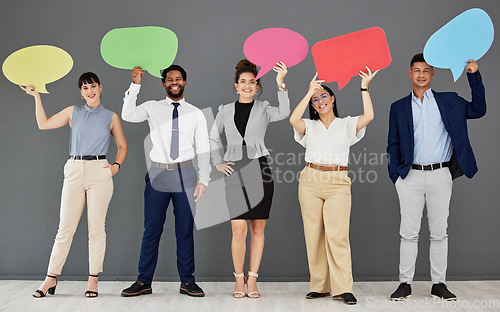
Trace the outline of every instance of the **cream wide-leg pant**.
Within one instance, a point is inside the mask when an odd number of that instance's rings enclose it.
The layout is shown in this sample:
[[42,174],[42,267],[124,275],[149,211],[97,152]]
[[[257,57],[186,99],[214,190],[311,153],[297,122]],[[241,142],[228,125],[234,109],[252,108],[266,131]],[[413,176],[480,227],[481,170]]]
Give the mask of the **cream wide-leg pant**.
[[302,214],[310,275],[310,292],[331,292],[333,296],[348,292],[353,293],[352,287],[353,283],[351,263],[351,254],[349,238],[349,228],[351,204],[351,182],[346,171],[321,171],[306,166],[300,174],[298,195]]
[[86,202],[87,204],[88,233],[89,245],[89,273],[97,273],[102,272],[106,244],[105,221],[106,215],[113,191],[113,183],[111,169],[102,167],[108,162],[105,160],[68,160],[64,167],[64,182],[61,196],[60,221],[58,230],[53,247],[49,262],[48,273],[61,274],[62,268],[66,260],[71,244]]

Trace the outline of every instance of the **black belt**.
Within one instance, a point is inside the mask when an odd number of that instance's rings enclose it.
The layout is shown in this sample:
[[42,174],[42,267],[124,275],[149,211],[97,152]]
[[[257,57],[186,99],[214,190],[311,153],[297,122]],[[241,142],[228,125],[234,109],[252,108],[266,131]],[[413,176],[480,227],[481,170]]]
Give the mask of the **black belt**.
[[424,165],[412,164],[411,168],[414,169],[424,171],[429,171],[438,169],[451,166],[450,165],[450,162],[445,162],[441,163],[429,164]]
[[106,155],[90,155],[78,156],[70,155],[69,158],[71,160],[101,160],[106,159]]
[[168,164],[164,163],[160,163],[152,161],[151,163],[152,167],[169,170],[176,170],[192,165],[192,160],[187,160],[187,161],[176,163]]

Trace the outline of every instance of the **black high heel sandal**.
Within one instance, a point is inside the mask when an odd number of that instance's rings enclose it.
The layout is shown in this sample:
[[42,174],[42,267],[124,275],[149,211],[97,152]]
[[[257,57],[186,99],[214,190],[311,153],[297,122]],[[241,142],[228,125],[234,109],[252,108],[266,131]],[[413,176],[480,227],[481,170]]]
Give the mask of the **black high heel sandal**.
[[[87,290],[85,293],[85,297],[88,298],[96,298],[98,296],[98,292],[97,291],[93,291]],[[98,277],[98,275],[89,274],[90,277]]]
[[[44,293],[39,289],[36,290],[34,294],[31,295],[36,298],[40,298],[45,297],[47,293],[51,295],[53,295],[55,294],[55,290],[57,285],[57,279],[56,281],[56,285],[48,289],[46,293]],[[48,275],[46,276],[55,279],[58,277],[56,276]],[[36,296],[35,293],[37,293],[41,296]]]

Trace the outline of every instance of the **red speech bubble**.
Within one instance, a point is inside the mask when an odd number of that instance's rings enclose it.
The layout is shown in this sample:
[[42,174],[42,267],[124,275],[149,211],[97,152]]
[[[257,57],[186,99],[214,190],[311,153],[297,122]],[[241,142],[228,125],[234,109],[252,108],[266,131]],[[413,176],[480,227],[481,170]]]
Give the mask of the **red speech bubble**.
[[388,67],[391,62],[391,57],[385,33],[382,28],[376,27],[370,28],[337,37],[318,42],[312,47],[312,54],[318,75],[319,79],[323,80],[327,83],[337,81],[340,90],[349,83],[351,77],[358,76],[360,70],[366,72],[366,65],[373,71]]
[[309,46],[305,38],[297,32],[284,28],[267,28],[256,32],[249,36],[244,43],[244,53],[248,60],[261,67],[256,79],[258,79],[271,70],[276,63],[282,61],[289,68],[300,63],[308,55]]

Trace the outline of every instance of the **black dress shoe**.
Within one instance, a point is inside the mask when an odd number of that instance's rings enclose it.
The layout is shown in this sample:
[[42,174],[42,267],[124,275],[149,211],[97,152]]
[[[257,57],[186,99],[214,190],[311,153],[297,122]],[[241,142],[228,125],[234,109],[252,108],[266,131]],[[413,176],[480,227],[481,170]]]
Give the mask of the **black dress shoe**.
[[181,283],[180,286],[180,292],[181,294],[185,294],[189,296],[196,297],[203,297],[206,295],[205,294],[201,288],[194,282],[190,282],[188,283]]
[[352,293],[344,293],[340,295],[338,295],[333,297],[333,299],[341,299],[346,304],[353,305],[357,303],[357,299],[355,297]]
[[309,292],[306,296],[307,299],[315,299],[328,296],[330,295],[330,292],[318,293],[320,292]]
[[395,301],[402,301],[410,297],[411,297],[411,288],[410,284],[406,283],[400,283],[400,284],[395,292],[390,296],[390,300]]
[[431,296],[443,299],[443,300],[450,301],[457,300],[456,296],[448,290],[446,285],[443,283],[439,283],[437,284],[433,284],[431,291]]
[[121,296],[125,297],[140,296],[138,295],[152,294],[152,289],[150,285],[147,285],[139,281],[135,281],[130,287],[123,290],[121,294]]

